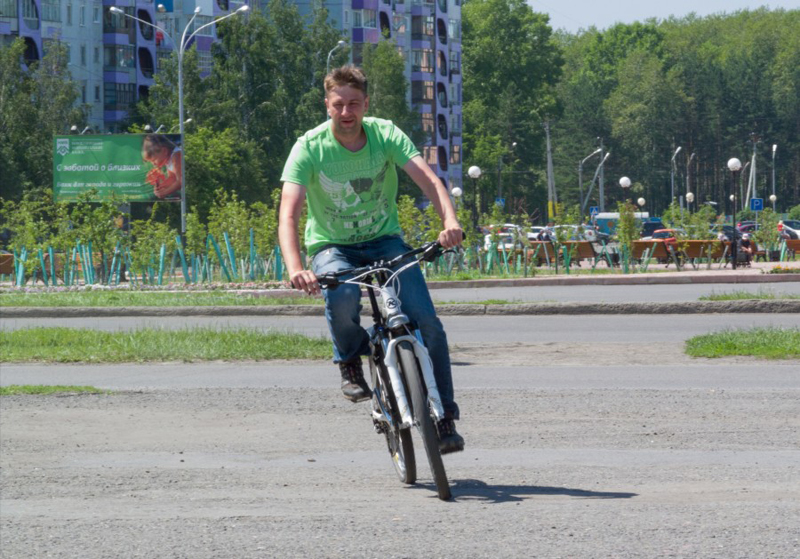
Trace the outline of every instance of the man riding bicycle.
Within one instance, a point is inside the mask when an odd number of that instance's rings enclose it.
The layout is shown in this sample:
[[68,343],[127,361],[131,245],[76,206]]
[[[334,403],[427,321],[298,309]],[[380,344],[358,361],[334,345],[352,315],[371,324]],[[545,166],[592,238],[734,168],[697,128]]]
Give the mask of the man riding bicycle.
[[[445,249],[461,244],[463,233],[446,189],[407,136],[390,121],[364,116],[369,106],[366,75],[358,68],[348,64],[333,71],[325,77],[325,104],[330,120],[304,134],[293,147],[282,174],[283,187],[279,217],[279,241],[292,285],[309,294],[321,293],[316,275],[367,265],[379,260],[389,260],[409,250],[401,236],[396,201],[398,188],[396,166],[401,166],[432,203],[444,225],[437,239]],[[463,450],[465,441],[456,431],[454,421],[459,418],[459,409],[454,400],[451,367],[446,335],[436,313],[420,269],[416,265],[400,274],[403,310],[418,326],[430,355],[445,414],[437,426],[442,453]],[[360,325],[361,293],[359,286],[344,285],[324,292],[327,319],[333,342],[334,362],[339,365],[344,396],[355,403],[372,396],[363,374],[361,356],[369,355],[369,336]],[[308,218],[305,230],[305,243],[312,269],[304,269],[300,254],[298,225],[306,197],[308,201]]]

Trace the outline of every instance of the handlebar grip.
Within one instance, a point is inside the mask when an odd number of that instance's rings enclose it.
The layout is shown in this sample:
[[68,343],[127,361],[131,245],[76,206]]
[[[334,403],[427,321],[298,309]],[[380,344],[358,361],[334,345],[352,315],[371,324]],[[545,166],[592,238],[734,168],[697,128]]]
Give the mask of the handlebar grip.
[[336,287],[341,283],[338,278],[332,273],[331,272],[324,274],[317,276],[317,280],[321,288],[330,288],[332,289]]

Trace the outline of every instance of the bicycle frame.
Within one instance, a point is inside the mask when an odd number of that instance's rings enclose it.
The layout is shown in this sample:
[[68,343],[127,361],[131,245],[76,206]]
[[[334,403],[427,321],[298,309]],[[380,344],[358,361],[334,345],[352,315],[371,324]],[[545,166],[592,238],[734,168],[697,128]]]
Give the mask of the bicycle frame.
[[[386,366],[401,422],[398,428],[402,429],[410,427],[414,422],[398,363],[396,347],[400,342],[408,342],[413,349],[421,370],[431,411],[437,421],[443,419],[445,414],[436,382],[431,360],[418,329],[412,327],[410,319],[402,311],[398,291],[392,283],[399,281],[399,274],[409,267],[419,264],[417,258],[393,272],[389,267],[413,255],[430,250],[435,243],[431,244],[398,257],[389,263],[379,263],[363,268],[338,272],[328,279],[320,278],[321,284],[331,283],[332,278],[336,283],[346,283],[366,287],[372,308],[374,325],[369,331],[371,340],[374,346],[380,346],[383,354],[378,358]],[[391,424],[395,423],[386,409],[373,413],[373,419]],[[355,273],[354,277],[340,282],[337,277],[347,273]],[[377,285],[372,285],[371,280],[373,276],[377,281]],[[358,281],[364,277],[366,281]]]

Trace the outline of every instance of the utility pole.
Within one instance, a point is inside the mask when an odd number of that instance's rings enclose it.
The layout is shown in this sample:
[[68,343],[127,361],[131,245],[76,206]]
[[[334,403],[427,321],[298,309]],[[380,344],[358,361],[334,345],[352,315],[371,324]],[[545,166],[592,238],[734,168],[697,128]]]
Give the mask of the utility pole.
[[551,146],[549,120],[545,120],[544,127],[546,134],[547,175],[548,193],[548,217],[553,217],[555,216],[558,200],[555,186]]
[[[598,188],[599,186],[599,202],[600,212],[605,212],[604,199],[604,165],[601,165],[600,170]],[[604,152],[603,139],[598,137],[599,143],[600,153],[600,157],[601,161],[604,161]]]

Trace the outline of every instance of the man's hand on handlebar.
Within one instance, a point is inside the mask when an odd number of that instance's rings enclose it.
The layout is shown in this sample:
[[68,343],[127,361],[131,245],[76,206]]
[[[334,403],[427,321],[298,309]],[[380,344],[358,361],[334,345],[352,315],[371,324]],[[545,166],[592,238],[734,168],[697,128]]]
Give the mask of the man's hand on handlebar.
[[464,232],[459,224],[457,222],[453,224],[445,224],[445,228],[440,233],[438,237],[438,241],[444,249],[449,249],[457,246],[461,244],[465,237]]
[[290,274],[290,282],[293,287],[298,290],[303,291],[309,295],[317,295],[321,292],[319,283],[316,276],[312,270],[302,270]]

